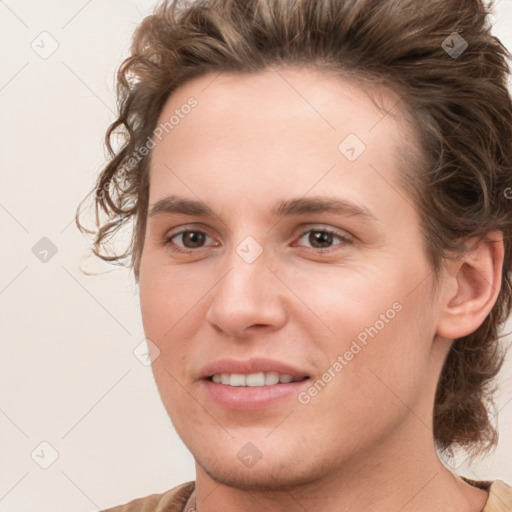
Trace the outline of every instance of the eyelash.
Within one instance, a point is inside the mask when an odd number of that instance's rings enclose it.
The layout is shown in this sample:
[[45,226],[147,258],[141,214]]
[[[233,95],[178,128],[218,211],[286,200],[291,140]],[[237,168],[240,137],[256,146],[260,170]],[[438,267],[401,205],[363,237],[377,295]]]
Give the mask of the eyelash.
[[[202,247],[195,249],[182,248],[174,243],[173,239],[188,232],[204,234],[208,236],[204,231],[192,229],[184,229],[165,238],[164,245],[169,247],[172,252],[176,252],[186,254],[196,253],[205,248]],[[299,240],[309,233],[313,232],[330,234],[340,239],[343,244],[350,243],[351,239],[343,233],[335,230],[324,228],[319,228],[313,227],[305,231],[299,236]],[[331,252],[333,248],[320,248],[304,247],[316,253],[322,253]]]

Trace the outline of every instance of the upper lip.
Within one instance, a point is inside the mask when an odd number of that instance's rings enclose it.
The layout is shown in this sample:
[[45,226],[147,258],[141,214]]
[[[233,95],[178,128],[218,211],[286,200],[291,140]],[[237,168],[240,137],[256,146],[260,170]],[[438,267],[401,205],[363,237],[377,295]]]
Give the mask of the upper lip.
[[298,368],[292,366],[281,361],[267,358],[252,358],[243,360],[227,358],[225,359],[220,359],[206,365],[200,372],[200,378],[208,378],[216,374],[250,374],[264,372],[275,372],[279,374],[288,374],[295,378],[301,378],[309,376],[307,372]]

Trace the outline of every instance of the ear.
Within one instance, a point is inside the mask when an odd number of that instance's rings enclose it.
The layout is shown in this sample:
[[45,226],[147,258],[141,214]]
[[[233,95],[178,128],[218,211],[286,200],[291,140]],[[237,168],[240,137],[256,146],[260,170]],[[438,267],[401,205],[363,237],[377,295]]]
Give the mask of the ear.
[[490,232],[482,239],[473,239],[466,244],[468,250],[459,258],[455,261],[447,260],[445,267],[445,274],[442,288],[443,290],[440,314],[438,320],[437,334],[443,338],[454,339],[465,336],[473,332],[482,324],[494,305],[500,292],[504,254],[503,236],[501,232]]

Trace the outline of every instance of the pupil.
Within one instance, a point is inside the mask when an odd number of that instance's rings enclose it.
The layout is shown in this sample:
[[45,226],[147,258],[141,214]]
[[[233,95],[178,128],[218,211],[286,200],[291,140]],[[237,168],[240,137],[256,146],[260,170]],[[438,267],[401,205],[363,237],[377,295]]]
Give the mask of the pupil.
[[313,245],[318,242],[321,244],[324,243],[331,244],[332,242],[332,234],[327,232],[313,231],[310,236],[310,241]]
[[204,240],[204,234],[196,232],[190,232],[192,231],[185,233],[184,238],[184,242],[186,246],[189,242],[191,242],[193,247],[194,247],[198,244],[200,245]]

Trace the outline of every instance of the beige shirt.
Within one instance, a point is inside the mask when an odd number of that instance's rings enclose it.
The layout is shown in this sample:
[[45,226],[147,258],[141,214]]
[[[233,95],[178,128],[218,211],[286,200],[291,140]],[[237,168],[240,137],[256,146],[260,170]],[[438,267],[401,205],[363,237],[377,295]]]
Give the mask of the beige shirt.
[[[143,498],[136,499],[124,505],[105,510],[102,512],[190,512],[183,510],[186,504],[195,487],[195,482],[188,482],[161,494],[153,494]],[[512,512],[512,488],[499,479],[492,482],[470,480],[465,478],[468,483],[489,491],[489,497],[482,512]]]

